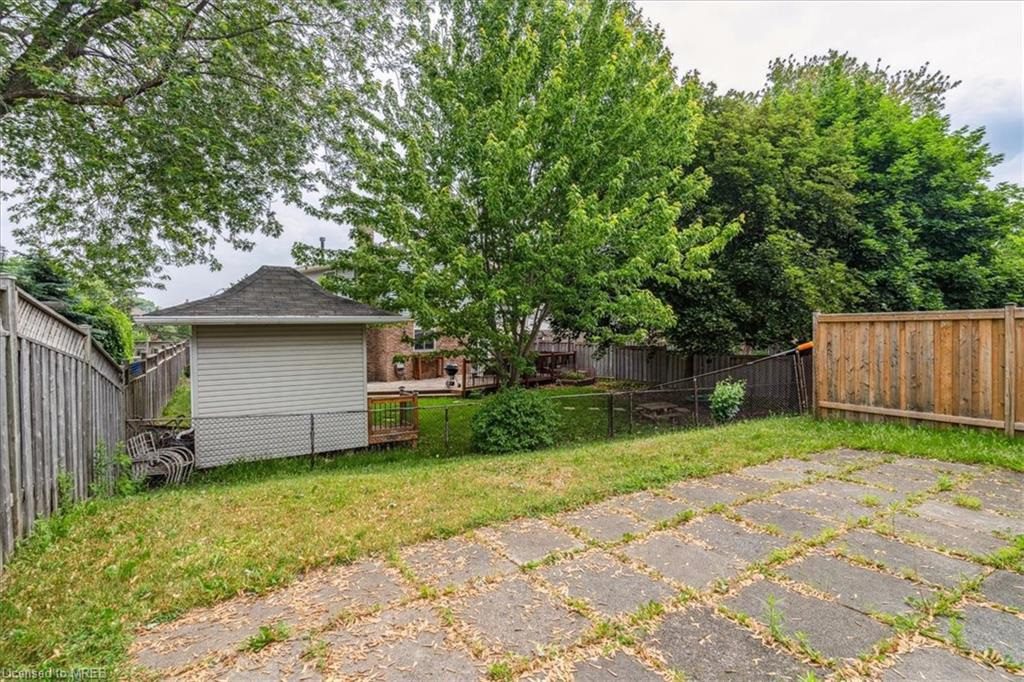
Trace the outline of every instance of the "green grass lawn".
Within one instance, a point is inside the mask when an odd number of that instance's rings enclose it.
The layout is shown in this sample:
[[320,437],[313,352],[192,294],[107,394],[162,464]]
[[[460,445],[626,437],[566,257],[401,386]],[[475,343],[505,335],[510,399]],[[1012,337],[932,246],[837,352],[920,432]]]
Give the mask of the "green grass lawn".
[[170,400],[162,412],[162,416],[168,418],[186,417],[191,417],[190,379],[187,377],[182,377],[175,389]]
[[958,430],[913,429],[899,426],[816,421],[792,416],[745,422],[718,428],[681,431],[644,438],[622,439],[506,456],[469,455],[434,458],[417,451],[395,450],[320,459],[312,470],[306,458],[230,466],[195,477],[190,484],[120,498],[91,500],[44,524],[19,549],[0,584],[0,658],[4,666],[122,666],[135,627],[175,616],[194,606],[210,604],[244,592],[259,592],[281,586],[309,568],[388,552],[403,545],[517,517],[547,514],[610,496],[788,456],[797,456],[842,446],[997,465],[1024,471],[1024,444],[997,435]]
[[[420,438],[418,450],[421,455],[439,456],[467,454],[471,452],[470,442],[471,432],[470,423],[473,415],[486,398],[424,397],[419,400]],[[596,386],[578,387],[545,387],[540,389],[552,399],[562,417],[562,428],[559,439],[562,444],[580,443],[606,439],[608,414],[606,392],[620,387],[614,383],[603,383]],[[188,378],[182,378],[161,416],[168,418],[190,416],[190,384]],[[445,415],[447,409],[449,442],[445,442]],[[640,426],[634,431],[640,434]],[[618,415],[618,422],[624,421]]]

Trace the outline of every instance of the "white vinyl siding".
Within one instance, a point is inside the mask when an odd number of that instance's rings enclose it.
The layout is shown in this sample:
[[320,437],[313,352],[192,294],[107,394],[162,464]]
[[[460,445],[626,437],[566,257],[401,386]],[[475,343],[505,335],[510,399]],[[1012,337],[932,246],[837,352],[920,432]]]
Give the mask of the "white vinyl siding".
[[367,438],[364,324],[336,324],[332,325],[194,326],[193,413],[196,435],[197,464],[202,468],[230,462],[309,454],[311,448],[321,453],[367,446]]

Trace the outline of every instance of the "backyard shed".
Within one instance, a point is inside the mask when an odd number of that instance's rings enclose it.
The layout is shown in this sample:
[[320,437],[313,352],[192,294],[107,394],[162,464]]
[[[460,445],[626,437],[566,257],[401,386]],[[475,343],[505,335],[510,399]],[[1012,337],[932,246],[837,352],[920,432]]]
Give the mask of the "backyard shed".
[[210,297],[151,312],[135,319],[145,325],[191,325],[191,396],[197,467],[212,467],[235,461],[265,459],[365,447],[370,442],[366,382],[366,324],[402,322],[405,318],[331,293],[291,267],[264,266],[223,292]]

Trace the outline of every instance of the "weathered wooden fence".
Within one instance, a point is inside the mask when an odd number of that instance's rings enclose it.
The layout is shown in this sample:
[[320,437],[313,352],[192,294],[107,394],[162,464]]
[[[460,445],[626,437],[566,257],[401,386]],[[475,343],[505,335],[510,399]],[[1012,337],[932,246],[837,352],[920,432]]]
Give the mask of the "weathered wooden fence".
[[147,420],[159,417],[172,396],[177,385],[189,361],[189,341],[184,341],[165,346],[152,353],[141,352],[128,366],[125,371],[125,406],[126,418],[130,420],[142,419]]
[[[576,368],[582,371],[594,371],[598,377],[657,385],[729,368],[763,357],[752,355],[722,354],[718,355],[692,354],[659,346],[615,346],[605,349],[586,343],[564,342],[537,342],[536,349],[542,352],[576,352]],[[786,381],[791,381],[792,359],[759,365],[752,380],[759,384],[766,384],[778,380],[784,373]]]
[[594,371],[598,377],[653,384],[676,380],[693,374],[692,355],[655,346],[614,346],[607,349],[601,349],[597,346],[585,343],[563,342],[537,342],[536,349],[542,352],[576,352],[576,368],[581,371]]
[[815,315],[815,402],[817,415],[865,420],[896,420],[908,422],[933,422],[998,429],[1011,436],[1024,430],[1024,309],[1008,304],[1004,309],[897,313],[825,314]]
[[97,469],[97,450],[112,451],[124,437],[124,417],[121,367],[93,341],[88,328],[79,327],[17,288],[14,278],[0,275],[0,388],[0,522],[0,569],[20,538],[27,536],[37,518],[51,515],[63,501],[61,495],[77,500],[87,497],[92,483],[106,473]]

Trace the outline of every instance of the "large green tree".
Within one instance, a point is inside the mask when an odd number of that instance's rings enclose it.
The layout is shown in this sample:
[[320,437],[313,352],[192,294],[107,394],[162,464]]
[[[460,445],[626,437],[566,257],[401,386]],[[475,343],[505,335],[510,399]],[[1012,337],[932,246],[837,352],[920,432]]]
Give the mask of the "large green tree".
[[955,83],[926,69],[894,72],[834,53],[804,61],[782,60],[772,63],[765,89],[753,94],[705,90],[706,113],[694,164],[709,173],[713,185],[692,214],[712,222],[744,216],[743,231],[715,261],[715,275],[708,281],[660,290],[676,311],[679,322],[671,334],[678,345],[695,350],[723,351],[744,343],[765,349],[809,336],[812,311],[861,311],[986,307],[1022,294],[1019,277],[1013,276],[1013,229],[1020,221],[1019,187],[988,187],[989,172],[1002,159],[984,143],[983,130],[953,129],[943,110],[943,97]]
[[282,228],[270,207],[275,199],[299,201],[309,179],[308,167],[315,160],[320,122],[343,104],[345,93],[357,86],[386,33],[388,0],[15,0],[0,5],[0,197],[19,224],[16,234],[22,248],[43,248],[63,261],[74,276],[100,275],[118,291],[126,291],[158,272],[161,264],[216,263],[212,250],[219,239],[237,248],[250,248],[252,235],[278,236]]
[[339,281],[347,293],[394,308],[411,311],[422,326],[459,339],[471,357],[491,362],[504,381],[513,382],[528,367],[532,344],[546,319],[558,329],[599,342],[637,340],[672,324],[672,313],[646,285],[691,280],[706,274],[708,258],[732,233],[697,221],[676,227],[681,210],[690,211],[708,183],[703,173],[682,170],[692,160],[700,107],[695,87],[680,86],[659,32],[646,23],[629,3],[615,0],[441,0],[424,8],[414,49],[402,68],[384,76],[356,116],[342,119],[328,154],[326,213],[354,225],[355,249],[340,265],[355,272],[352,282]]

